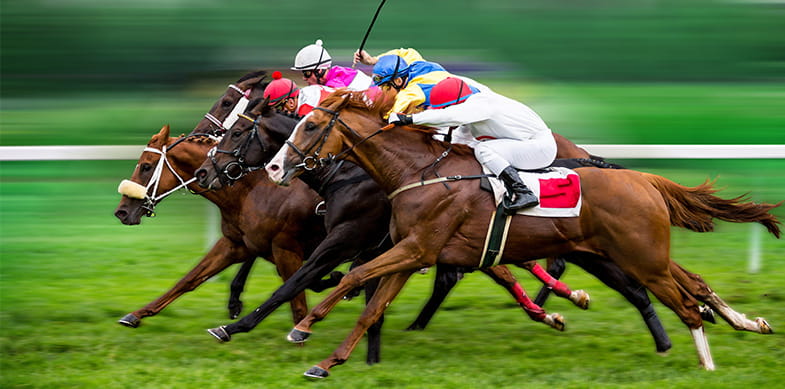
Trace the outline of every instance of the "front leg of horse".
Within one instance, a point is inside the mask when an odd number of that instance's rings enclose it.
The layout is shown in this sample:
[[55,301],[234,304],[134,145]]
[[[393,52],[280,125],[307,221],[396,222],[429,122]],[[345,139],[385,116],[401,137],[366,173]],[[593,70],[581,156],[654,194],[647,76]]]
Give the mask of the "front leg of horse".
[[140,309],[130,313],[121,318],[118,323],[128,327],[135,328],[139,326],[142,318],[155,315],[183,294],[193,290],[210,278],[234,263],[248,259],[247,249],[237,246],[223,236],[196,266],[173,287],[162,296]]
[[433,293],[414,322],[407,327],[407,331],[424,329],[430,321],[451,290],[457,283],[460,278],[460,274],[457,269],[451,266],[441,265],[436,265],[436,275],[434,281]]
[[289,301],[302,292],[310,285],[319,280],[340,264],[342,259],[357,254],[344,251],[345,245],[340,244],[339,239],[328,236],[316,249],[302,267],[301,267],[261,305],[252,312],[246,315],[236,322],[231,324],[208,329],[207,332],[221,342],[227,342],[231,340],[231,334],[250,331],[254,328],[279,307]]
[[563,316],[557,313],[547,314],[544,309],[534,303],[528,296],[523,288],[517,281],[514,276],[506,266],[497,266],[481,270],[508,291],[529,316],[533,321],[542,322],[551,327],[560,331],[564,331],[565,324]]
[[232,281],[230,285],[230,294],[228,303],[229,319],[236,319],[242,311],[243,305],[240,296],[243,291],[252,267],[255,262],[255,258],[243,263]]
[[305,342],[310,337],[312,325],[325,317],[347,293],[364,284],[371,279],[389,274],[412,269],[416,270],[433,264],[420,261],[422,257],[419,252],[417,243],[410,240],[403,240],[391,249],[374,259],[353,269],[345,275],[337,287],[300,322],[294,328],[287,337],[290,342],[297,343]]
[[349,357],[369,327],[377,323],[384,312],[389,305],[398,294],[415,270],[411,270],[389,275],[382,278],[376,291],[364,310],[355,327],[340,346],[326,359],[322,361],[304,373],[305,376],[311,378],[326,378],[329,374],[329,369],[337,365],[343,364]]

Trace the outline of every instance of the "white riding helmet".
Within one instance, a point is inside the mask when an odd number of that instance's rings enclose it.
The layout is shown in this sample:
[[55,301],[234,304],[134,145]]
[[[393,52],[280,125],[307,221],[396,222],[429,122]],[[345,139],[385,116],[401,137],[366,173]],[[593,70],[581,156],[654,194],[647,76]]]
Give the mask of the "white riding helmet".
[[298,52],[295,58],[294,65],[295,66],[290,69],[300,71],[322,69],[327,69],[331,67],[331,58],[329,54],[322,46],[323,42],[320,38],[313,44],[304,47]]

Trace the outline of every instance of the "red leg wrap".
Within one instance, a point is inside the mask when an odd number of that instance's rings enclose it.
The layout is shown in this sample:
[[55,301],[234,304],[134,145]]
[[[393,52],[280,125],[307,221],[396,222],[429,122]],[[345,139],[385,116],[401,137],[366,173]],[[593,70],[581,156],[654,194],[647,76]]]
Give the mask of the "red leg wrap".
[[568,286],[562,282],[554,278],[538,264],[535,264],[531,270],[531,273],[535,275],[539,279],[549,288],[557,295],[561,297],[569,297],[572,292]]
[[526,294],[520,284],[515,283],[513,287],[513,291],[515,295],[516,300],[530,317],[531,318],[536,321],[541,321],[545,318],[546,314],[544,310],[539,306],[534,303]]

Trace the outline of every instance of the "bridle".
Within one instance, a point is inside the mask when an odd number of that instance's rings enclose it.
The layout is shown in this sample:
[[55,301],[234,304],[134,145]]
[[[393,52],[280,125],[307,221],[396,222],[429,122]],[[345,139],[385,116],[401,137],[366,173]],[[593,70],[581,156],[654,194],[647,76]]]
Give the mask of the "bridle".
[[[217,147],[219,146],[214,147],[208,151],[207,156],[210,160],[216,172],[221,172],[220,177],[226,177],[232,183],[238,180],[247,174],[256,170],[262,169],[266,166],[266,162],[259,165],[247,165],[245,155],[254,141],[255,140],[259,145],[263,154],[267,151],[259,133],[259,116],[255,119],[243,113],[240,113],[235,116],[247,120],[253,124],[252,129],[243,141],[234,150],[224,150]],[[219,168],[216,156],[218,153],[230,155],[236,159],[224,165],[223,169]],[[240,172],[235,174],[235,170]]]
[[[394,126],[385,126],[368,136],[364,138],[341,119],[339,110],[333,110],[323,107],[317,107],[312,110],[319,110],[332,115],[331,119],[313,143],[303,151],[288,139],[286,142],[303,161],[299,164],[295,165],[294,168],[309,171],[326,165],[340,159],[364,142],[388,129]],[[350,147],[335,155],[329,153],[325,158],[320,157],[320,153],[331,131],[334,127],[336,122],[340,124],[355,136],[362,139]]]
[[[172,166],[167,157],[167,146],[163,145],[160,150],[149,146],[144,148],[143,152],[152,152],[161,156],[153,171],[152,176],[146,187],[129,180],[123,180],[121,185],[126,185],[144,190],[145,195],[142,197],[128,193],[121,193],[129,197],[144,200],[142,207],[145,211],[145,215],[149,217],[155,217],[154,209],[155,205],[176,191],[187,186],[197,180],[195,176],[186,181],[178,174]],[[180,184],[165,193],[157,194],[164,166],[176,177]],[[179,139],[168,148],[170,150],[190,136],[186,136]]]
[[209,112],[204,115],[205,118],[217,127],[217,131],[220,133],[226,132],[238,119],[238,114],[244,113],[250,101],[248,98],[251,94],[252,88],[243,90],[233,84],[228,85],[229,90],[234,90],[240,94],[241,96],[231,112],[226,117],[223,122],[210,113]]

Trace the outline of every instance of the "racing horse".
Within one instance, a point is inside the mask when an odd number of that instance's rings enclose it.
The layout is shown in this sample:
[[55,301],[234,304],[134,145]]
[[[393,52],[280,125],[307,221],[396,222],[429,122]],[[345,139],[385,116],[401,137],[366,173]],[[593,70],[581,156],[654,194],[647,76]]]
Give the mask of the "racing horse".
[[[260,97],[266,85],[266,71],[255,71],[246,74],[228,86],[226,90],[216,101],[210,109],[196,125],[190,134],[208,134],[212,136],[220,136],[227,125],[230,127],[236,117],[236,110],[243,111],[250,100]],[[126,198],[122,199],[115,211],[115,215],[123,224],[132,225],[140,224],[142,216],[154,216],[155,205],[173,191],[180,187],[162,188],[159,183],[159,194],[153,193],[142,202],[134,201]],[[255,259],[243,261],[230,287],[230,295],[228,305],[229,317],[233,319],[237,317],[242,310],[242,302],[240,296]],[[135,329],[141,322],[142,317],[156,314],[165,307],[158,304],[151,303],[148,310],[141,310],[130,313],[120,319],[118,323]],[[175,292],[171,300],[178,298],[183,292]],[[184,279],[185,284],[193,284],[194,280]],[[162,173],[169,174],[168,170]]]
[[[284,191],[271,184],[262,170],[251,175],[247,181],[222,192],[201,191],[201,195],[216,205],[220,210],[222,235],[197,265],[169,290],[157,299],[123,317],[118,323],[131,327],[138,327],[142,318],[155,315],[185,293],[193,290],[205,281],[235,263],[251,263],[258,257],[263,257],[274,264],[279,275],[286,281],[302,264],[303,258],[310,253],[325,233],[321,221],[312,211],[321,199],[303,184]],[[122,182],[119,191],[124,194],[114,214],[125,224],[139,224],[142,215],[151,213],[159,202],[178,189],[185,187],[194,191],[200,189],[194,181],[192,172],[206,159],[206,154],[215,144],[215,139],[205,135],[190,135],[177,138],[169,137],[169,127],[165,126],[148,142],[130,179]],[[292,315],[296,323],[307,313],[305,296],[303,292],[291,300]],[[230,315],[238,315],[242,307],[240,300],[230,301]],[[337,278],[322,284],[314,282],[313,289],[319,291],[337,284]],[[233,288],[242,287],[237,283],[244,283],[245,277],[233,283]]]
[[[275,112],[264,102],[260,102],[229,130],[219,146],[221,152],[216,152],[197,174],[203,181],[203,187],[220,183],[216,171],[236,178],[242,177],[242,171],[251,171],[259,168],[270,158],[272,153],[278,150],[289,136],[298,119]],[[570,259],[584,268],[621,293],[639,309],[651,331],[659,352],[667,350],[672,345],[655,313],[646,293],[639,284],[619,271],[617,267],[607,262],[588,261],[578,255]],[[444,271],[444,266],[438,267],[434,293],[417,319],[407,329],[421,329],[425,327],[449,290],[458,281],[454,271]],[[248,331],[260,323],[272,303],[268,300],[254,312],[236,323],[207,330],[221,341],[229,341],[232,333]],[[558,292],[561,288],[563,297],[573,297],[565,285],[553,279],[548,279],[536,270],[537,264],[533,262],[523,265]],[[537,304],[527,305],[526,298],[521,289],[516,293],[515,289],[510,291],[516,299],[533,319],[538,320],[532,313],[533,309],[541,318],[544,313]],[[506,272],[498,275],[488,274],[501,285],[518,289],[512,281],[503,281],[507,276],[505,267],[490,268],[490,270]],[[306,174],[305,178],[315,189],[320,185]],[[442,278],[448,278],[449,285],[445,287]],[[301,271],[310,266],[311,259]],[[344,244],[353,244],[356,242],[344,242]],[[377,192],[382,190],[376,186]],[[387,202],[386,198],[379,201]]]
[[[732,309],[697,275],[688,272],[670,259],[670,227],[677,226],[700,232],[713,231],[713,218],[736,223],[756,222],[765,226],[773,236],[780,238],[780,223],[770,211],[781,204],[753,203],[741,197],[726,199],[715,196],[716,191],[709,180],[696,187],[684,187],[660,176],[629,170],[584,167],[575,169],[581,183],[582,199],[579,217],[542,218],[519,215],[513,216],[501,264],[519,263],[543,257],[585,255],[613,262],[626,273],[640,282],[680,318],[690,331],[702,366],[709,371],[715,369],[702,323],[698,301],[707,304],[735,329],[771,334],[771,327],[763,318],[749,319]],[[327,377],[331,368],[346,361],[369,323],[381,315],[416,269],[439,263],[465,267],[478,266],[489,218],[495,208],[490,194],[482,191],[471,180],[454,180],[447,189],[444,185],[419,186],[399,193],[391,199],[393,215],[389,229],[395,246],[375,259],[351,270],[321,303],[289,333],[288,340],[303,343],[310,335],[312,326],[325,317],[348,291],[373,279],[380,278],[378,289],[350,334],[330,356],[307,371],[306,377]],[[388,194],[419,180],[448,146],[432,137],[431,130],[409,126],[402,128],[387,126],[381,115],[390,109],[391,101],[382,97],[370,105],[358,92],[339,91],[328,97],[299,124],[287,143],[266,166],[269,176],[281,185],[288,184],[307,167],[325,160],[351,160],[364,168]],[[442,167],[442,177],[480,175],[482,170],[469,149],[455,145]]]

